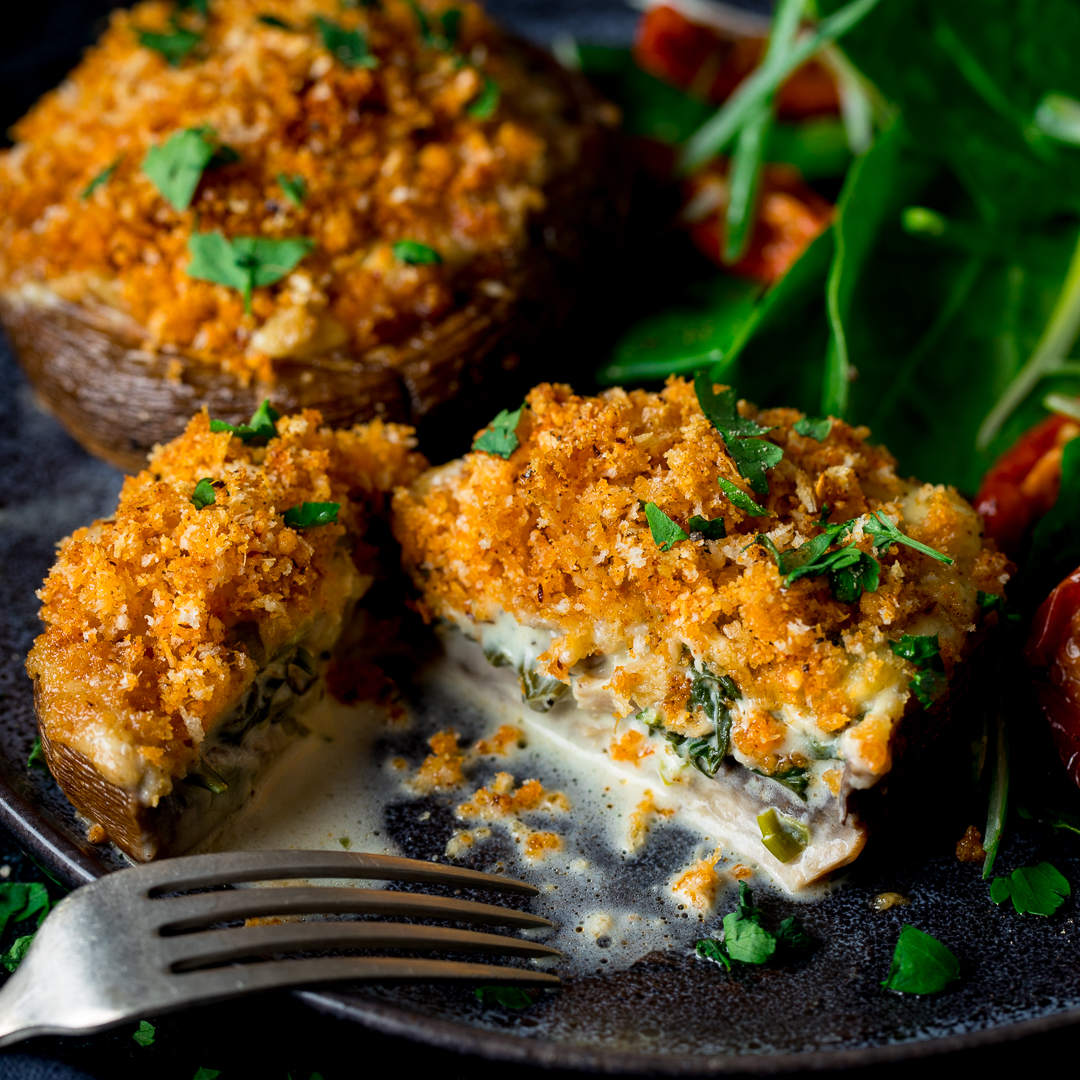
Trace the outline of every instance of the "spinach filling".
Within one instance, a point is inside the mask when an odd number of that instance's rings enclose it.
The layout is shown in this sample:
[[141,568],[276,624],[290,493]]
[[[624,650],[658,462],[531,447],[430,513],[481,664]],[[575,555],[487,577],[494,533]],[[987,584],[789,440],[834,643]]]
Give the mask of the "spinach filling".
[[567,692],[569,686],[557,679],[537,671],[534,666],[534,661],[527,657],[521,658],[502,645],[491,642],[484,642],[483,647],[485,658],[495,667],[507,666],[513,668],[520,677],[523,700],[533,710],[539,712],[548,712],[560,697]]

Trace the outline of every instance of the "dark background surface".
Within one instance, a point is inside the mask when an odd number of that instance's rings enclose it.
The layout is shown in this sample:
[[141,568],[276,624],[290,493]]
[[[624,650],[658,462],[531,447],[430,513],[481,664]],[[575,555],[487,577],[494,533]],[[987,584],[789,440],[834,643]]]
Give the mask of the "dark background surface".
[[[390,1068],[444,1077],[485,1077],[511,1069],[522,1078],[556,1075],[479,1060],[372,1033],[354,1024],[319,1015],[288,994],[276,994],[158,1018],[147,1017],[158,1026],[155,1045],[142,1048],[131,1039],[135,1024],[92,1037],[39,1038],[0,1056],[0,1079],[76,1075],[71,1068],[101,1079],[151,1074],[164,1080],[190,1080],[200,1066],[221,1070],[221,1080],[243,1077],[309,1079],[314,1071],[329,1080]],[[4,32],[0,37],[0,117],[4,131],[42,93],[58,82],[77,59],[80,49],[94,39],[108,10],[114,5],[106,0],[43,0],[21,3],[4,0]],[[637,15],[618,0],[569,0],[565,3],[504,0],[487,5],[515,30],[543,44],[567,28],[583,40],[622,42],[629,38]],[[914,1069],[929,1077],[956,1073],[997,1075],[1023,1067],[1050,1068],[1055,1060],[1075,1060],[1073,1031],[1066,1029],[1011,1043],[908,1064],[874,1066],[876,1077],[907,1075]],[[63,893],[0,831],[0,866],[10,867],[9,880],[46,881],[55,900]],[[8,377],[0,393],[11,402],[18,389],[18,376]],[[13,371],[5,356],[0,372]]]

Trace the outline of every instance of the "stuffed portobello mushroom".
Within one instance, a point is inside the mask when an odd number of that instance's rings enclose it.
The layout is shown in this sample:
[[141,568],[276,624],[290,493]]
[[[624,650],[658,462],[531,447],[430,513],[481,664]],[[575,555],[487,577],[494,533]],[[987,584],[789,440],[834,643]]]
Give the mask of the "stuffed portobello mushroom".
[[41,744],[51,771],[74,806],[88,819],[95,841],[110,840],[137,861],[185,853],[245,804],[282,752],[307,734],[304,713],[321,699],[324,675],[340,649],[355,609],[379,573],[378,548],[370,543],[369,523],[382,512],[389,490],[414,478],[425,466],[409,428],[377,421],[348,430],[328,430],[315,410],[282,419],[264,406],[249,423],[233,430],[198,413],[182,436],[155,452],[146,470],[126,480],[115,515],[68,536],[40,593],[44,626],[29,655]]
[[446,643],[479,671],[484,659],[517,673],[524,698],[567,752],[588,755],[637,779],[657,774],[656,803],[756,862],[792,892],[856,858],[866,839],[859,794],[880,784],[901,754],[928,742],[942,726],[985,629],[979,594],[1002,595],[1012,564],[983,538],[980,517],[953,489],[902,478],[889,452],[866,442],[870,432],[835,419],[813,420],[792,409],[759,410],[700,376],[695,385],[673,377],[661,393],[613,389],[598,397],[577,397],[567,386],[540,385],[517,413],[500,414],[465,458],[429,471],[394,497],[394,528],[426,616],[443,626]]
[[239,424],[267,397],[282,412],[318,407],[327,423],[340,426],[371,418],[424,421],[462,390],[470,391],[516,364],[516,350],[562,314],[574,290],[574,264],[593,241],[612,233],[621,215],[622,170],[613,142],[617,111],[539,50],[504,35],[474,3],[396,0],[350,7],[333,0],[211,0],[203,5],[152,0],[113,14],[104,35],[67,79],[14,127],[14,147],[0,155],[0,319],[41,399],[88,449],[130,472],[141,468],[151,447],[176,436],[199,407]]

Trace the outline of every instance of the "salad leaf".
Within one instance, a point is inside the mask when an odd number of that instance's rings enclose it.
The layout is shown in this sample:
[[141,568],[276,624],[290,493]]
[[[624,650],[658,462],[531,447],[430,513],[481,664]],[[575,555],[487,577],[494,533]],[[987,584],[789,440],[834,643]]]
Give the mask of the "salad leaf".
[[154,1025],[144,1020],[139,1023],[138,1029],[132,1035],[133,1040],[139,1045],[144,1047],[154,1045],[156,1030]]
[[1010,898],[1017,914],[1034,914],[1048,917],[1054,913],[1071,893],[1070,882],[1049,862],[1042,862],[1036,866],[1019,868],[1007,877],[995,877],[991,885],[991,899],[998,905]]
[[186,269],[188,276],[228,286],[244,293],[245,310],[250,311],[250,300],[254,289],[275,283],[287,275],[315,247],[315,242],[307,238],[271,239],[259,237],[239,237],[228,241],[219,230],[206,233],[193,233],[188,240],[188,248],[192,257]]
[[358,67],[375,68],[379,66],[379,60],[370,53],[366,37],[360,29],[347,30],[335,22],[320,15],[315,15],[315,21],[325,48],[347,67],[354,68]]
[[393,253],[396,259],[410,265],[437,265],[442,263],[442,258],[436,250],[428,246],[413,240],[406,239],[396,242],[393,246]]
[[340,509],[340,504],[335,502],[305,502],[284,510],[283,519],[285,525],[295,529],[301,529],[328,525],[337,523],[337,515]]
[[532,998],[522,989],[516,987],[482,986],[474,990],[475,997],[486,1005],[496,1005],[515,1010],[525,1009],[533,1004]]
[[215,503],[216,496],[212,478],[203,478],[198,481],[193,491],[190,501],[198,511]]
[[689,539],[688,534],[653,502],[644,503],[644,509],[653,540],[661,551],[665,552],[670,550],[676,542]]
[[516,429],[520,421],[524,405],[514,411],[500,410],[487,429],[477,436],[472,445],[472,450],[486,452],[508,460],[519,445]]
[[209,424],[212,432],[228,432],[240,438],[246,443],[256,439],[271,439],[277,436],[276,423],[281,416],[270,404],[268,399],[264,399],[246,425],[232,425],[224,421],[212,419]]
[[937,939],[911,925],[905,925],[901,930],[887,976],[881,985],[889,989],[904,993],[923,994],[937,993],[960,976],[959,963],[953,953]]

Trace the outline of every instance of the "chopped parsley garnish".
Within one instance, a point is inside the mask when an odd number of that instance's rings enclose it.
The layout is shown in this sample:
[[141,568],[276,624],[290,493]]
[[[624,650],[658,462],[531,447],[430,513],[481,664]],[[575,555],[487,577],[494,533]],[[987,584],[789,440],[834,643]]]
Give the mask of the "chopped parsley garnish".
[[779,463],[784,453],[779,446],[757,437],[771,430],[739,414],[734,390],[728,388],[718,393],[714,392],[712,380],[706,372],[700,372],[695,379],[695,389],[700,407],[705,415],[724,438],[726,449],[742,476],[748,480],[752,489],[759,494],[768,494],[769,488],[765,472]]
[[142,46],[158,52],[164,57],[170,66],[178,67],[186,56],[203,40],[201,34],[179,27],[174,21],[172,34],[147,31],[138,31],[139,42]]
[[379,66],[379,60],[370,53],[365,35],[359,29],[347,30],[338,24],[322,16],[316,16],[315,21],[326,49],[345,65],[352,68],[359,67],[374,68]]
[[[41,883],[0,882],[0,935],[7,928],[8,924],[24,922],[36,917],[36,924],[39,928],[50,910],[50,902],[47,891]],[[0,965],[9,972],[15,972],[24,957],[34,937],[33,933],[17,938],[5,954],[0,955]]]
[[669,551],[676,542],[689,539],[688,534],[675,522],[669,517],[654,503],[648,502],[643,506],[653,539],[662,552]]
[[35,768],[49,773],[47,759],[43,749],[40,736],[36,736],[27,760],[27,769]]
[[191,1080],[216,1080],[220,1075],[220,1070],[204,1067],[199,1067]]
[[491,118],[497,110],[501,96],[501,92],[498,84],[488,76],[484,76],[484,85],[478,96],[466,109],[467,114],[474,119],[483,121]]
[[1000,613],[1004,611],[1005,597],[995,594],[990,594],[980,590],[977,593],[976,599],[981,610],[985,612],[996,611]]
[[27,952],[35,935],[31,934],[18,937],[7,951],[0,956],[0,965],[11,974],[19,967]]
[[890,648],[895,655],[912,663],[918,671],[909,684],[918,701],[925,707],[929,707],[932,703],[942,696],[947,688],[947,678],[941,658],[938,635],[909,635],[905,634],[897,641],[890,642]]
[[452,47],[457,43],[462,15],[459,9],[451,8],[442,13],[439,18],[443,29],[443,34],[448,47]]
[[265,25],[292,32],[294,28],[286,22],[275,16],[267,14],[261,14],[256,17],[257,21]]
[[188,242],[188,249],[192,257],[186,269],[187,276],[228,286],[242,292],[246,311],[250,312],[250,300],[254,288],[270,285],[282,279],[311,251],[315,244],[313,240],[301,237],[277,240],[258,237],[239,237],[228,241],[220,231],[193,233]]
[[696,952],[699,957],[719,963],[730,970],[733,961],[746,964],[760,965],[765,963],[781,948],[800,948],[810,944],[810,940],[797,917],[790,917],[784,920],[775,934],[761,926],[761,910],[753,906],[751,891],[745,882],[740,882],[736,909],[723,917],[723,940],[707,939],[697,941]]
[[80,199],[85,202],[100,187],[107,183],[115,172],[122,158],[118,156],[112,163],[97,173],[81,193]]
[[699,515],[694,515],[689,519],[688,526],[692,533],[699,533],[705,538],[711,540],[717,540],[726,538],[726,525],[723,517],[718,517],[714,519],[707,519]]
[[475,995],[484,1005],[497,1005],[507,1008],[517,1010],[527,1008],[533,1004],[532,999],[524,990],[515,987],[481,986],[474,990]]
[[139,1045],[145,1047],[153,1045],[155,1038],[156,1031],[155,1026],[144,1020],[141,1021],[137,1030],[132,1035],[133,1040]]
[[881,985],[889,989],[904,993],[921,994],[932,994],[940,991],[949,983],[959,978],[959,961],[949,949],[934,937],[910,925],[905,925],[900,932],[888,974]]
[[834,598],[845,603],[855,602],[864,591],[874,592],[878,588],[880,567],[875,558],[852,544],[828,550],[835,543],[840,543],[848,534],[856,522],[851,521],[825,527],[822,533],[797,548],[784,552],[779,551],[769,537],[764,534],[757,534],[756,542],[771,553],[781,574],[785,577],[784,586],[788,587],[802,576],[827,576]]
[[217,143],[213,129],[207,126],[175,132],[163,145],[149,147],[142,163],[142,170],[165,199],[180,213],[189,208],[203,173],[207,167],[239,160],[236,152]]
[[202,478],[198,482],[193,492],[190,502],[199,510],[215,503],[215,492],[212,478]]
[[745,513],[752,516],[774,516],[772,512],[760,506],[748,495],[741,490],[732,482],[723,477],[717,477],[718,484],[723,492],[734,505]]
[[795,422],[793,426],[795,431],[802,436],[811,438],[819,442],[827,438],[831,430],[832,424],[832,418],[818,419],[813,419],[809,417],[805,417]]
[[278,183],[287,197],[297,208],[303,204],[307,192],[306,183],[304,177],[298,174],[291,177],[281,172],[277,177]]
[[874,511],[870,515],[864,531],[874,538],[874,547],[878,552],[894,543],[906,545],[947,565],[953,565],[954,559],[905,535],[887,518],[879,511]]
[[338,838],[338,842],[342,848],[347,850],[351,848],[351,840],[348,836],[343,836]]
[[471,449],[492,454],[508,460],[513,452],[519,445],[516,429],[520,421],[524,405],[513,412],[502,409],[484,431],[473,442]]
[[461,10],[451,8],[437,17],[442,33],[433,30],[432,23],[415,0],[406,0],[416,19],[422,40],[428,46],[446,51],[450,49],[456,42],[460,27]]
[[302,502],[301,504],[286,509],[283,515],[284,524],[295,529],[299,529],[329,525],[337,523],[337,515],[341,504],[334,502]]
[[990,894],[994,903],[999,905],[1010,898],[1017,914],[1034,914],[1048,917],[1054,913],[1071,893],[1070,882],[1049,862],[1043,862],[1035,866],[1019,868],[1007,877],[995,877],[991,885]]
[[248,424],[233,425],[221,420],[210,420],[211,432],[228,432],[240,438],[243,442],[247,443],[255,439],[271,439],[277,436],[276,423],[281,416],[270,404],[268,399],[264,399],[252,416]]
[[178,0],[177,6],[178,10],[194,9],[205,17],[209,15],[209,0]]
[[410,265],[437,265],[442,263],[442,258],[436,250],[428,246],[413,240],[406,239],[395,243],[392,250],[394,257],[400,261]]

